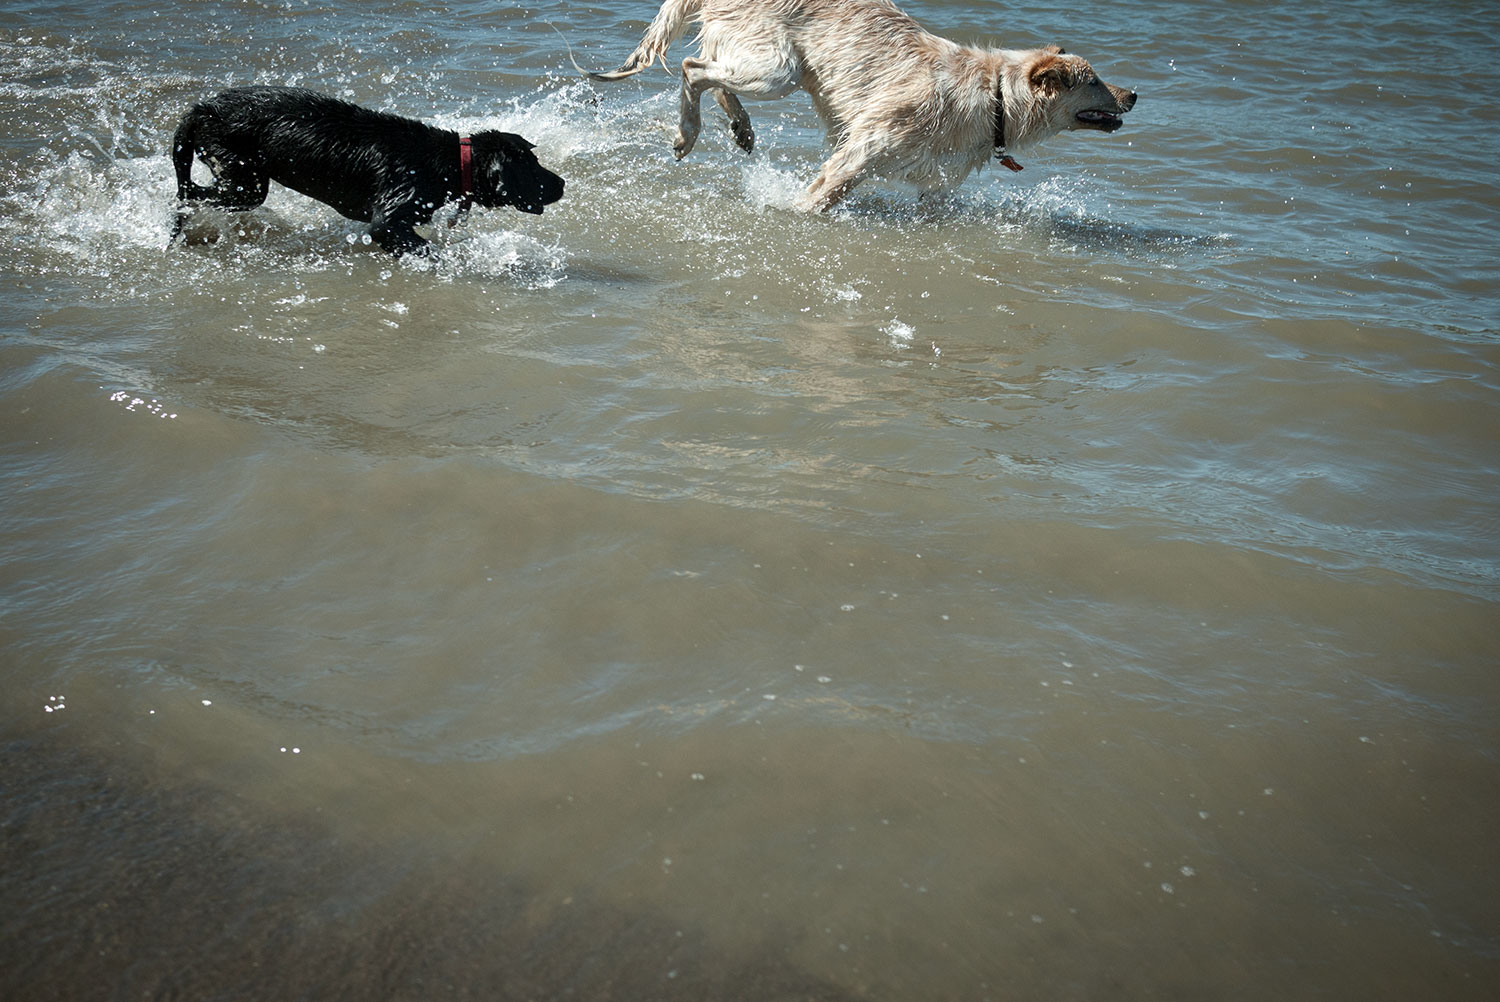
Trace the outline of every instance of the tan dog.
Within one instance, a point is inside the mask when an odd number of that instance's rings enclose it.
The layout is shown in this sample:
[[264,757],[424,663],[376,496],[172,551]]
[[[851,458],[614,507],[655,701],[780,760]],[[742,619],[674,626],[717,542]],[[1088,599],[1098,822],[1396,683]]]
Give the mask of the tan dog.
[[1137,94],[1102,82],[1085,60],[1054,47],[1029,50],[979,49],[958,44],[927,32],[887,0],[665,0],[638,46],[617,71],[588,74],[598,80],[616,80],[639,73],[658,61],[666,68],[666,49],[683,34],[690,19],[700,25],[700,56],[682,61],[681,119],[673,150],[679,160],[692,150],[700,129],[700,98],[709,90],[728,116],[736,143],[747,152],[753,148],[754,130],[738,97],[779,98],[803,88],[827,127],[834,150],[797,207],[824,212],[864,179],[876,174],[903,179],[929,190],[951,189],[994,155],[1014,171],[1022,168],[1007,155],[1064,130],[1091,129],[1112,133],[1135,103]]

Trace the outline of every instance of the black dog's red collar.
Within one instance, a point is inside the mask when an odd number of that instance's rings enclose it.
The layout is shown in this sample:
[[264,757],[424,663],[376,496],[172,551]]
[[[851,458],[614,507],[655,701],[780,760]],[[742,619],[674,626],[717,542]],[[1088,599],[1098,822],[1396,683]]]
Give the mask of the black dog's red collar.
[[473,184],[472,139],[467,136],[461,136],[459,140],[460,186],[460,210],[466,210],[471,207],[473,201],[472,196],[474,192]]

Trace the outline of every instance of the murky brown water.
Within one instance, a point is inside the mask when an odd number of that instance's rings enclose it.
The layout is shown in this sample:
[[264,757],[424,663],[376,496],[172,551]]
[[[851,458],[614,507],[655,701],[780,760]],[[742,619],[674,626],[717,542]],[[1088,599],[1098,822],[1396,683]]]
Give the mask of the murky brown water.
[[[1497,675],[1497,204],[1488,179],[1499,145],[1482,75],[1456,95],[1408,53],[1440,44],[1494,50],[1500,23],[1485,7],[1134,5],[1087,29],[1054,11],[929,3],[913,13],[955,37],[1062,42],[1143,95],[1127,129],[1112,137],[1060,137],[1015,175],[988,172],[939,205],[874,185],[829,219],[787,209],[821,154],[805,99],[752,107],[762,142],[750,160],[708,131],[690,160],[670,162],[671,82],[652,78],[596,93],[564,73],[555,21],[591,66],[627,52],[651,8],[612,2],[586,10],[392,4],[109,6],[0,10],[0,498],[0,997],[7,999],[1492,999],[1500,982],[1500,679]],[[568,197],[540,218],[484,211],[437,235],[437,264],[394,263],[360,245],[361,228],[284,191],[250,219],[202,222],[217,243],[162,250],[171,186],[164,139],[192,99],[245,79],[302,83],[414,116],[521,131],[568,181]]]

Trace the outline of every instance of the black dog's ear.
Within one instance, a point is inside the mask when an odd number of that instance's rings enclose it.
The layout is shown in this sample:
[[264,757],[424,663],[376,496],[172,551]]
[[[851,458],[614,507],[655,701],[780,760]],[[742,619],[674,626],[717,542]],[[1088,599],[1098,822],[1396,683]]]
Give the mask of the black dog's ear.
[[484,147],[492,149],[503,154],[515,155],[528,152],[535,148],[535,144],[517,134],[495,130],[488,130],[475,134],[476,144],[482,143]]

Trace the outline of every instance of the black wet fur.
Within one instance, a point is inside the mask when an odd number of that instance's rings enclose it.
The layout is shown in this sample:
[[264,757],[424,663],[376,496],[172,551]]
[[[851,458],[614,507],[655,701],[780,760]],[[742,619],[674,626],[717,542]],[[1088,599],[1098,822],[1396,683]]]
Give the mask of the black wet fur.
[[[192,202],[233,210],[248,210],[263,203],[271,180],[329,205],[348,218],[370,222],[370,235],[389,253],[425,252],[429,244],[412,227],[428,223],[439,206],[461,198],[459,134],[396,115],[374,111],[305,89],[259,86],[229,89],[190,108],[174,135],[172,158],[178,184],[179,206],[170,239],[178,238]],[[517,134],[484,130],[471,135],[473,203],[487,207],[511,206],[536,215],[563,196],[564,180],[537,163],[532,144]],[[189,175],[195,154],[212,170],[216,182],[209,186],[195,184]]]

